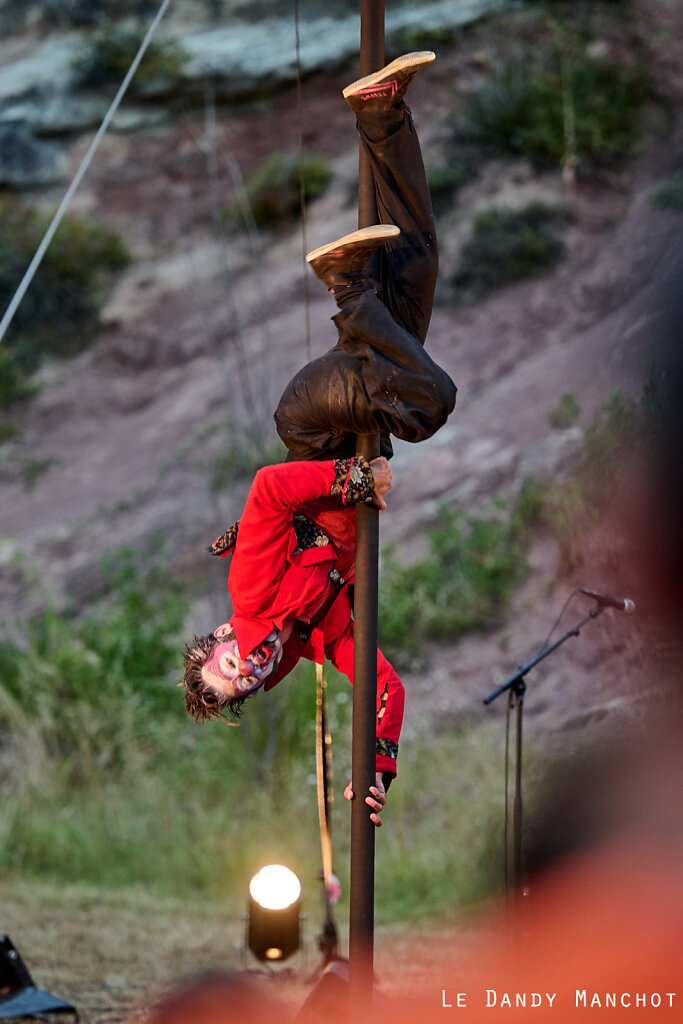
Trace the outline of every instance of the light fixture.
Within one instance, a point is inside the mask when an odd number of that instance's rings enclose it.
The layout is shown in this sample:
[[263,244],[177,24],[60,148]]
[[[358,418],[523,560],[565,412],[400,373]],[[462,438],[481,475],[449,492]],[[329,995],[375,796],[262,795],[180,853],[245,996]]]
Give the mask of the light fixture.
[[300,937],[301,884],[296,874],[283,865],[269,865],[262,868],[250,879],[248,899],[248,922],[247,945],[259,960],[272,962],[284,960],[299,949]]

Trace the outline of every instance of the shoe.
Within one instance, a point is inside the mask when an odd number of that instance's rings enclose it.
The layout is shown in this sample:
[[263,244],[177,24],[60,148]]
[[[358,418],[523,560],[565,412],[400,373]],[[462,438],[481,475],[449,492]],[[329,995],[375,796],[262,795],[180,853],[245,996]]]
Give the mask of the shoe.
[[435,60],[435,53],[431,51],[420,51],[409,53],[399,57],[379,71],[355,81],[343,90],[343,96],[355,112],[383,110],[398,106],[403,99],[408,85],[415,74],[421,68]]
[[307,253],[306,261],[330,291],[343,286],[370,284],[367,266],[371,255],[379,246],[401,234],[400,229],[396,225],[381,224],[363,228]]

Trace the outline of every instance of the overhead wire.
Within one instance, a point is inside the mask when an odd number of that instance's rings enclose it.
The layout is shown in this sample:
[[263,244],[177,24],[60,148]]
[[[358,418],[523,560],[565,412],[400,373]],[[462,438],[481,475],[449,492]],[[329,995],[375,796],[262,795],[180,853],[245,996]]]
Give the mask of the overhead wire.
[[[322,665],[316,665],[316,768],[319,820],[326,912],[325,928],[328,940],[333,933],[335,939],[333,956],[336,953],[336,930],[332,921],[330,896],[333,876],[333,852],[331,831],[330,806],[332,799],[331,761],[332,757],[331,738],[327,726],[326,683]],[[294,1],[298,154],[300,223],[301,227],[301,251],[305,332],[306,359],[309,363],[312,358],[312,349],[309,278],[307,273],[306,254],[308,250],[304,164],[302,81],[299,0]]]
[[303,124],[302,101],[302,84],[300,30],[299,0],[294,0],[295,38],[296,60],[296,84],[297,106],[298,140],[299,197],[302,247],[302,273],[304,304],[306,357],[309,363],[312,357],[312,348],[310,314],[310,302],[309,279],[306,270],[306,262],[305,257],[308,250],[307,237],[305,185],[303,159]]
[[131,82],[155,32],[172,0],[163,0],[161,5],[146,34],[115,96],[74,177],[52,219],[0,323],[0,343],[11,323],[74,196]]

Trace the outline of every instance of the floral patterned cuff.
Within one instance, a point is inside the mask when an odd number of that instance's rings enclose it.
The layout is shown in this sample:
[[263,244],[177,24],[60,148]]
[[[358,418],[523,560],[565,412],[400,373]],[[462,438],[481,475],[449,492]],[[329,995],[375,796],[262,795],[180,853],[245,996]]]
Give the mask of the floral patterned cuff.
[[215,540],[212,543],[207,550],[212,554],[221,557],[225,556],[234,546],[237,538],[239,522],[236,523]]
[[335,479],[330,490],[330,496],[341,496],[344,505],[371,501],[375,487],[374,479],[370,463],[362,457],[358,456],[349,459],[335,460],[334,464],[335,472]]
[[377,737],[376,740],[376,754],[385,756],[395,760],[397,759],[398,751],[398,743],[385,738]]

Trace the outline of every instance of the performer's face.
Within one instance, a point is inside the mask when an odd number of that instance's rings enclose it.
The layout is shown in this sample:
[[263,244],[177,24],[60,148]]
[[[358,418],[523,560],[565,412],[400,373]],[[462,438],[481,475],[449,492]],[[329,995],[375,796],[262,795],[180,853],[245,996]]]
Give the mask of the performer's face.
[[278,665],[282,655],[282,643],[278,633],[275,629],[260,645],[245,658],[241,657],[234,632],[229,624],[224,624],[216,629],[214,634],[219,641],[204,665],[202,674],[206,681],[217,690],[230,698],[250,696],[258,690]]

